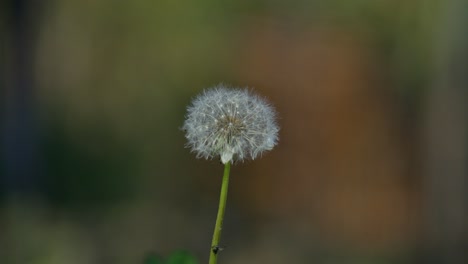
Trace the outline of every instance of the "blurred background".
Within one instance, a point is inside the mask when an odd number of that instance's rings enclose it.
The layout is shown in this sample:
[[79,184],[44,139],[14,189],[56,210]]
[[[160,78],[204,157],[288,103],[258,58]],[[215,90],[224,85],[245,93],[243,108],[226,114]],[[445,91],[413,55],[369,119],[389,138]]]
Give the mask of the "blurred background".
[[357,1],[334,0],[294,1],[256,0],[244,1],[180,0],[89,1],[67,0],[57,1],[7,0],[0,2],[0,263],[91,263],[141,263],[150,252],[166,256],[174,250],[186,249],[206,264],[216,213],[223,166],[217,161],[198,160],[186,147],[182,126],[186,108],[192,98],[203,89],[223,82],[242,87],[250,87],[267,98],[277,109],[281,128],[279,146],[258,160],[233,166],[222,244],[223,248],[219,262],[229,264],[270,263],[468,263],[468,237],[468,2],[463,0]]

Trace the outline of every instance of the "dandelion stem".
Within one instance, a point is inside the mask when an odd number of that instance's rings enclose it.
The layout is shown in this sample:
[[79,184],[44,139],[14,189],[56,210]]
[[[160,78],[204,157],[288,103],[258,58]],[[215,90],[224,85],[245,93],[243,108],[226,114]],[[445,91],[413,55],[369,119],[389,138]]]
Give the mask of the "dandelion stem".
[[227,197],[229,180],[230,168],[230,162],[225,163],[224,171],[221,189],[220,198],[217,216],[211,247],[210,252],[209,264],[217,264],[217,256],[219,252],[219,244],[222,228],[225,210]]

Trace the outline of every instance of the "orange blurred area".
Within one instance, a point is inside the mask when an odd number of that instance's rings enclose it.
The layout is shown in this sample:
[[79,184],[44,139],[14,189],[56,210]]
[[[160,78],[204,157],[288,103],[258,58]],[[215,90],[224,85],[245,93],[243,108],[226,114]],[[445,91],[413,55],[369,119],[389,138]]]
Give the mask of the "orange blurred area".
[[268,99],[276,109],[281,130],[279,145],[260,159],[233,165],[231,180],[219,262],[228,264],[271,263],[467,263],[468,237],[468,135],[467,108],[468,30],[468,4],[461,0],[439,1],[250,1],[48,1],[8,0],[0,5],[0,37],[5,51],[0,62],[1,113],[0,194],[0,263],[141,263],[150,254],[166,255],[180,249],[189,251],[206,264],[216,212],[223,168],[219,161],[197,160],[187,147],[182,127],[187,104],[201,91],[222,82],[252,89]]

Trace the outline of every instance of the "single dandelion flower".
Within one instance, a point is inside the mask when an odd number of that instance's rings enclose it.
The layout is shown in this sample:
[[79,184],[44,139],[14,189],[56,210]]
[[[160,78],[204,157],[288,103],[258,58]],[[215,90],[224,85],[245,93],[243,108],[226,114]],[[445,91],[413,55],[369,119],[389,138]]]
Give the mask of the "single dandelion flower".
[[230,168],[231,163],[248,159],[254,159],[264,152],[272,149],[278,143],[278,126],[276,122],[274,109],[263,99],[246,89],[229,89],[221,84],[205,91],[193,100],[192,104],[188,108],[188,112],[183,127],[188,141],[187,145],[196,153],[198,158],[202,157],[208,159],[219,157],[224,166],[224,172],[222,182],[219,206],[210,252],[209,264],[216,264],[218,252],[222,249],[219,244],[226,205]]
[[219,156],[223,164],[233,161],[242,161],[248,159],[254,159],[266,151],[270,150],[277,144],[279,128],[276,123],[274,109],[262,98],[253,94],[248,89],[229,89],[221,85],[205,91],[193,100],[192,104],[188,108],[187,117],[183,126],[188,142],[187,146],[200,157],[211,159]]

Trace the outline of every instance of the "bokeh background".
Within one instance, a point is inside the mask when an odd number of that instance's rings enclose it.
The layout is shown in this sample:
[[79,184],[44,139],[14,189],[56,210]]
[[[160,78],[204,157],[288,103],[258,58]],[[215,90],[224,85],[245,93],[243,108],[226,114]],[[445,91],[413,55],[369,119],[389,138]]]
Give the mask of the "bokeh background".
[[223,82],[242,87],[250,87],[267,98],[277,108],[281,129],[279,146],[258,160],[233,166],[222,244],[225,248],[218,261],[225,264],[277,263],[468,263],[468,95],[468,2],[462,0],[358,1],[335,0],[291,1],[135,0],[131,1],[27,0],[7,0],[0,3],[0,89],[0,136],[0,263],[54,264],[59,263],[141,263],[150,252],[165,256],[178,249],[189,250],[202,263],[206,263],[216,214],[222,168],[218,161],[197,160],[184,146],[185,140],[181,130],[186,108],[192,98],[203,89]]

